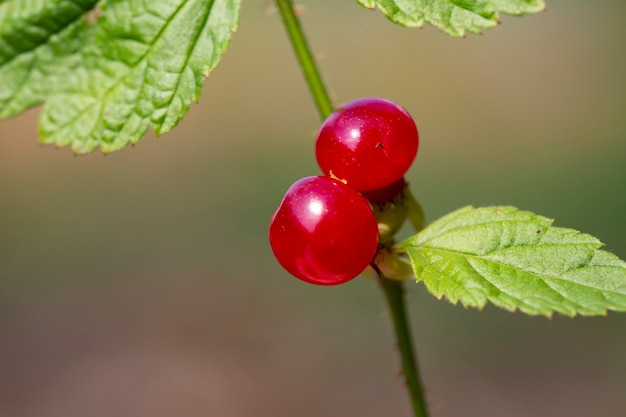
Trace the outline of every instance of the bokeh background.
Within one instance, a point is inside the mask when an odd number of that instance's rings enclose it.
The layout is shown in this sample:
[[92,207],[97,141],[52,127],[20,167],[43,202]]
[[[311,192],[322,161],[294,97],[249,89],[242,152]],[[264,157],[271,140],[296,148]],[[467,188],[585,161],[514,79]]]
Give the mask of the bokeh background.
[[[272,3],[244,1],[240,28],[222,62],[207,81],[201,99],[173,132],[156,139],[151,133],[135,147],[109,155],[73,156],[70,150],[38,146],[36,131],[38,108],[0,124],[0,416],[15,417],[185,417],[410,416],[383,298],[371,279],[359,278],[343,286],[326,288],[307,285],[287,275],[273,259],[266,237],[268,221],[288,186],[298,178],[318,173],[312,146],[319,119]],[[626,24],[626,3],[619,1],[548,1],[548,11],[521,19],[504,16],[499,27],[482,35],[453,40],[432,28],[404,29],[392,25],[379,13],[362,9],[353,1],[305,1],[303,23],[337,103],[364,96],[382,96],[399,102],[415,116],[422,137],[418,158],[407,177],[431,220],[464,205],[510,204],[557,219],[557,225],[576,228],[599,237],[613,253],[626,258]],[[408,299],[429,401],[434,417],[461,416],[553,417],[624,416],[626,406],[626,313],[597,318],[529,317],[488,307],[481,312],[437,301],[420,284],[409,286]]]

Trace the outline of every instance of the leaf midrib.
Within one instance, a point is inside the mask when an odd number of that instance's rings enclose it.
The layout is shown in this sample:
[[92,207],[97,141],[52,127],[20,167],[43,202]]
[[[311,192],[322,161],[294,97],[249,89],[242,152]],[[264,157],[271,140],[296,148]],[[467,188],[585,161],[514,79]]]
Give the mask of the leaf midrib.
[[[465,258],[473,258],[478,259],[528,274],[532,275],[540,279],[545,283],[542,278],[547,278],[562,281],[572,285],[576,285],[598,291],[601,293],[609,293],[622,296],[626,296],[626,294],[612,290],[605,290],[590,286],[591,285],[570,281],[562,277],[530,272],[521,268],[493,260],[484,258],[483,255],[478,255],[432,247],[423,247],[426,249],[437,252],[441,252],[464,257]],[[582,268],[589,267],[588,263],[587,265],[574,268],[564,272],[570,272]],[[469,266],[473,268],[480,277],[491,283],[489,280],[475,270],[473,266],[468,262]],[[617,269],[621,269],[619,266],[605,265],[601,267]],[[412,249],[421,250],[421,247],[412,246]],[[442,271],[438,271],[444,275]],[[550,287],[553,291],[557,291]],[[583,245],[581,244],[573,244],[576,245]]]
[[[73,123],[94,106],[105,101],[104,99],[110,94],[110,92],[126,80],[130,76],[134,74],[134,70],[140,67],[143,62],[145,61],[147,56],[152,52],[154,47],[168,27],[186,3],[185,2],[181,2],[175,12],[171,14],[170,18],[166,22],[160,29],[150,44],[147,50],[136,62],[136,63],[124,76],[120,77],[118,81],[114,83],[105,90],[102,95],[102,98],[95,97],[96,99],[93,103],[86,107],[74,117],[70,119],[65,123],[59,126],[59,128],[63,128]],[[100,107],[99,114],[85,139],[91,137],[102,117],[103,106]],[[133,111],[137,108],[135,107]]]
[[82,9],[82,13],[77,14],[73,19],[69,19],[65,25],[61,26],[55,31],[48,32],[46,37],[42,41],[35,45],[30,48],[19,51],[14,55],[7,60],[0,63],[0,68],[11,63],[15,59],[20,56],[30,53],[32,53],[41,47],[47,45],[52,37],[64,31],[69,29],[73,24],[81,18],[99,2],[99,0],[96,0],[88,9],[84,9],[81,5],[79,5],[72,1],[80,11]]

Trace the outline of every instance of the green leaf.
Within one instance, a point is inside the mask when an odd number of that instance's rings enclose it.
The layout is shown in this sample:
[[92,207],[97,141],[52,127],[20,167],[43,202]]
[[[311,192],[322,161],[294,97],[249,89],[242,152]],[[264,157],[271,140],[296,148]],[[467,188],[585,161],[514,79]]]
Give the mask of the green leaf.
[[524,313],[550,316],[554,311],[569,316],[606,314],[607,310],[626,311],[626,263],[610,253],[599,249],[603,244],[592,236],[570,229],[552,226],[553,220],[508,206],[479,208],[465,207],[445,216],[401,244],[408,254],[418,281],[423,281],[429,291],[439,299],[445,297],[452,302],[482,309],[488,300],[498,306],[511,311],[518,309]]
[[499,13],[514,15],[521,15],[533,13],[545,10],[545,0],[356,0],[363,6],[367,8],[377,8],[391,21],[404,27],[422,27],[425,22],[434,25],[449,35],[456,36],[464,36],[466,32],[479,33],[497,25],[499,21]]
[[40,118],[39,129],[42,143],[69,146],[77,153],[88,153],[100,147],[104,153],[122,149],[130,143],[137,143],[151,126],[158,136],[172,129],[186,113],[191,103],[198,99],[204,80],[218,63],[229,43],[239,17],[240,0],[111,0],[105,1],[83,0],[4,0],[0,5],[0,118],[10,117],[42,102],[47,102]]

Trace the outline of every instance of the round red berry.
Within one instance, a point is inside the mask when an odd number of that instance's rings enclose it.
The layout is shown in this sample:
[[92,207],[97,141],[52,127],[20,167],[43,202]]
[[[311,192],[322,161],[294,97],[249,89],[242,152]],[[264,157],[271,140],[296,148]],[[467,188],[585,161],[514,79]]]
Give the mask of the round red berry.
[[318,163],[324,173],[344,181],[353,188],[361,192],[380,189],[401,179],[410,167],[417,153],[419,140],[417,128],[409,113],[396,103],[380,98],[363,98],[348,103],[330,115],[321,126],[316,142],[316,155]]
[[291,185],[271,221],[269,231],[270,244],[277,260],[289,273],[307,282],[322,285],[333,285],[343,283],[356,277],[365,269],[372,260],[378,248],[378,226],[370,205],[359,193],[336,179],[320,176],[304,178]]
[[362,192],[362,195],[371,203],[383,203],[391,201],[395,198],[403,191],[407,184],[403,177],[391,184],[379,189],[367,191]]

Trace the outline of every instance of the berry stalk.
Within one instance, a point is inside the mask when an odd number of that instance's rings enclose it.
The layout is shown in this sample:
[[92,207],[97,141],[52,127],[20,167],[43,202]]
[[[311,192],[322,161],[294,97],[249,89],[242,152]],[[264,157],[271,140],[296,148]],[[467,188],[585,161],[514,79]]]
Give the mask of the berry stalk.
[[[373,265],[377,272],[392,318],[402,364],[402,368],[413,409],[413,417],[428,417],[428,412],[426,406],[410,330],[405,304],[403,282],[386,279],[378,268]],[[323,122],[334,110],[330,98],[305,37],[291,0],[275,0],[296,55],[322,120]],[[416,214],[409,218],[416,231],[422,230],[423,218],[421,208],[411,194],[409,200],[410,209],[415,210]]]

